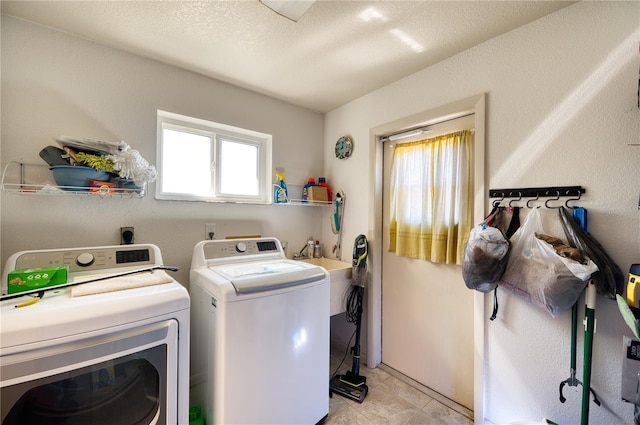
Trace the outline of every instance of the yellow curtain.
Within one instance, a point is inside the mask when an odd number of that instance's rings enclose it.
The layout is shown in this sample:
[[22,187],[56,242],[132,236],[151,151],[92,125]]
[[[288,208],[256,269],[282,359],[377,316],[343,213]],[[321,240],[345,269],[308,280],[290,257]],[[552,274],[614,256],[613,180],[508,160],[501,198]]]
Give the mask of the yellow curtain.
[[391,169],[391,180],[390,242],[389,251],[401,256],[448,264],[462,264],[465,242],[472,226],[473,212],[473,189],[472,154],[474,135],[469,129],[438,137],[394,146]]

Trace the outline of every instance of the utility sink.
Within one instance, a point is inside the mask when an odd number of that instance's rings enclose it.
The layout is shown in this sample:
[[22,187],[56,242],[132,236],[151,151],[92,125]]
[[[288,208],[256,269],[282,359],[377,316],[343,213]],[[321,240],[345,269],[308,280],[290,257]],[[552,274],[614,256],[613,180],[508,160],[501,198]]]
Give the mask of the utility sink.
[[352,265],[348,262],[322,257],[320,258],[299,259],[302,261],[322,267],[329,272],[330,278],[330,315],[338,314],[346,311],[345,302],[351,286]]

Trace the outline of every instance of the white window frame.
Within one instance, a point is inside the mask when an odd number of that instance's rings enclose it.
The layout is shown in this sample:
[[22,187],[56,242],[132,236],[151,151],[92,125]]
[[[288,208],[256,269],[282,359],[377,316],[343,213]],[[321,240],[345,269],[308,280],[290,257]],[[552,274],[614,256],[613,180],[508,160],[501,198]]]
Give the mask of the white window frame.
[[[268,204],[272,202],[271,179],[272,157],[272,136],[267,134],[191,117],[165,111],[157,110],[157,166],[159,177],[156,183],[156,199],[163,200],[245,203]],[[169,129],[187,132],[203,136],[209,137],[211,141],[212,162],[210,170],[212,192],[207,195],[202,195],[179,193],[165,191],[163,187],[163,151],[163,129]],[[257,166],[258,182],[258,195],[224,194],[220,192],[220,172],[221,168],[219,163],[221,144],[220,139],[238,143],[244,143],[257,148],[258,156]]]

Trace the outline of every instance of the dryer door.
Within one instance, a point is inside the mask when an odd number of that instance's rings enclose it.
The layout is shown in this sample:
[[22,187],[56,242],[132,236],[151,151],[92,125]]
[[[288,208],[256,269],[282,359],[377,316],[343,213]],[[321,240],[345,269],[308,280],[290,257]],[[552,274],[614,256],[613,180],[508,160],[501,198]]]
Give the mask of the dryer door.
[[2,425],[23,424],[89,424],[97,425],[154,424],[177,423],[177,390],[176,386],[178,325],[173,319],[141,327],[67,341],[56,341],[37,348],[0,356],[0,384]]

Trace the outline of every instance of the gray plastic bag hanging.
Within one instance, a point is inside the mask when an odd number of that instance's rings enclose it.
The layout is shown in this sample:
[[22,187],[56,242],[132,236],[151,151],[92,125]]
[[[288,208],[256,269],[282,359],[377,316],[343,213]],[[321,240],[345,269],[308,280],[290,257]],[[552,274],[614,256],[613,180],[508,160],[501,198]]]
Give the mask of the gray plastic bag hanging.
[[504,272],[507,263],[510,244],[503,232],[499,229],[486,224],[490,217],[486,220],[472,229],[464,252],[463,267],[463,278],[467,287],[482,292],[489,292],[496,288],[501,277]]

